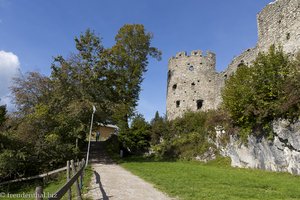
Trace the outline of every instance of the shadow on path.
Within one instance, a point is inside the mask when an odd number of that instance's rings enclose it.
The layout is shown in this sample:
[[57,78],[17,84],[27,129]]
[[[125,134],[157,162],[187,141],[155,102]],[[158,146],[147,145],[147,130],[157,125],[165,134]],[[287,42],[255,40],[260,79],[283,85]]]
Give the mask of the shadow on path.
[[98,174],[95,170],[94,172],[95,178],[96,179],[96,183],[99,184],[99,188],[102,194],[103,198],[99,199],[96,200],[108,200],[110,199],[108,198],[113,196],[107,196],[107,195],[103,187],[101,182],[99,172]]

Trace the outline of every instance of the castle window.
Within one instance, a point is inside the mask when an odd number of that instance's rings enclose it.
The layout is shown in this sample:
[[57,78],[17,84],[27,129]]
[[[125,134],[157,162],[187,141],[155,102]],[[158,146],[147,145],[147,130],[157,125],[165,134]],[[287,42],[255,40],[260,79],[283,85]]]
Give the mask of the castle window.
[[239,63],[237,67],[241,67],[245,65],[244,64],[242,61],[241,63]]
[[225,81],[227,78],[227,74],[225,74],[224,77]]
[[198,100],[196,101],[197,105],[197,110],[201,109],[203,105],[203,100]]
[[168,74],[168,80],[170,80],[172,75],[171,71],[169,69]]
[[195,85],[194,81],[192,84],[191,82],[191,86],[195,86]]
[[290,38],[290,33],[287,33],[286,35],[286,39],[289,40]]
[[194,70],[194,67],[193,66],[189,66],[189,70],[192,71]]
[[200,82],[200,80],[197,80],[197,82]]
[[180,100],[177,100],[176,103],[176,108],[179,108],[180,106]]
[[172,87],[173,90],[176,90],[177,86],[177,84],[174,84]]
[[201,61],[200,65],[204,64],[202,63]]
[[209,82],[211,82],[211,79],[209,79]]

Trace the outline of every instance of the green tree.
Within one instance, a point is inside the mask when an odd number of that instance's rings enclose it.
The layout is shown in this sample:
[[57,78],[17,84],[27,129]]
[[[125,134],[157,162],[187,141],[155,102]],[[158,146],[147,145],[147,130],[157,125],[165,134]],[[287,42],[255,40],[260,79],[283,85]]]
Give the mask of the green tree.
[[300,52],[299,52],[296,57],[291,68],[291,73],[288,74],[283,84],[283,90],[281,94],[280,92],[280,104],[279,111],[282,115],[283,118],[289,119],[292,121],[297,120],[299,119],[300,103],[300,70],[299,72],[300,66]]
[[[163,140],[158,144],[154,144],[152,147],[157,156],[160,157],[169,159],[172,158],[176,159],[180,158],[185,159],[195,159],[196,156],[200,156],[205,152],[207,152],[210,147],[214,149],[216,148],[212,143],[208,143],[209,139],[214,138],[216,133],[215,129],[216,125],[225,124],[224,119],[224,115],[219,112],[214,112],[210,111],[208,112],[188,112],[184,114],[181,118],[177,118],[171,121],[165,121],[163,125],[165,129],[162,136]],[[154,119],[159,119],[157,114]],[[161,120],[154,120],[151,122],[159,121]]]
[[106,63],[110,65],[110,68],[113,72],[113,79],[114,81],[113,86],[118,102],[114,110],[114,117],[118,122],[119,126],[126,132],[128,128],[128,120],[133,114],[138,100],[144,73],[147,71],[148,60],[148,56],[156,58],[159,60],[161,59],[161,52],[156,48],[151,46],[151,42],[153,35],[145,30],[144,26],[140,24],[135,24],[131,25],[127,24],[121,28],[115,38],[116,44],[111,48],[106,50],[104,55]]
[[[16,163],[25,164],[20,166],[19,177],[51,169],[78,155],[78,148],[75,148],[75,141],[79,138],[79,144],[85,140],[90,120],[92,104],[96,106],[95,121],[100,122],[117,122],[122,131],[124,140],[129,138],[133,135],[128,135],[128,119],[132,116],[137,104],[140,87],[148,62],[148,55],[160,59],[160,52],[155,48],[150,46],[152,35],[144,29],[143,25],[133,24],[135,25],[124,25],[119,31],[116,37],[116,44],[111,48],[104,48],[99,37],[89,30],[75,38],[76,51],[70,57],[56,56],[53,62],[51,76],[47,77],[35,72],[31,72],[16,78],[14,84],[11,89],[14,96],[17,110],[14,116],[11,128],[0,135],[2,149],[0,149],[0,157],[2,161],[15,153],[20,155],[0,165],[0,175],[9,171],[8,167]],[[136,151],[146,148],[145,137],[135,131],[137,137],[133,137],[132,148]],[[10,146],[13,142],[21,145]],[[11,175],[17,171],[11,171]]]
[[7,111],[6,109],[6,105],[1,105],[0,108],[0,128],[2,126],[6,119],[6,115]]
[[126,147],[129,148],[131,153],[137,154],[142,153],[146,151],[150,145],[150,138],[151,140],[150,131],[150,125],[149,125],[141,114],[137,114],[132,120],[131,126],[129,130],[128,134],[120,136],[122,141],[124,141]]
[[25,74],[20,74],[20,76],[14,78],[13,81],[13,86],[11,87],[11,91],[14,97],[14,102],[18,110],[18,113],[23,115],[24,116],[33,112],[34,112],[33,107],[40,102],[43,102],[48,103],[48,100],[51,98],[50,95],[51,90],[53,90],[53,87],[49,78],[37,72],[29,72]]
[[[250,67],[244,66],[238,68],[235,75],[234,75],[227,81],[222,93],[223,101],[223,105],[228,111],[235,124],[241,128],[240,135],[244,137],[252,133],[265,136],[272,134],[271,129],[272,120],[287,116],[285,113],[290,109],[287,108],[283,109],[283,104],[287,99],[287,97],[293,99],[288,93],[289,86],[294,85],[293,88],[297,90],[295,85],[298,81],[296,74],[299,74],[296,69],[295,65],[295,61],[291,60],[288,56],[284,54],[281,48],[276,49],[274,45],[272,45],[267,53],[260,53],[256,59]],[[294,108],[298,107],[300,101],[294,99],[293,102]],[[294,83],[290,82],[294,79]]]
[[167,124],[166,119],[160,116],[158,111],[156,111],[155,116],[151,121],[150,123],[151,127],[151,144],[154,145],[159,144],[164,135],[166,135],[167,129]]

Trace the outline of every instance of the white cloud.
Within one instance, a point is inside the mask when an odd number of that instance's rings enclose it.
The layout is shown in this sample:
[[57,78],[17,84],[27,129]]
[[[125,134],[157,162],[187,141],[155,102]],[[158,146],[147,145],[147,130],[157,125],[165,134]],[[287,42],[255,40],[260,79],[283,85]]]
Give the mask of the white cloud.
[[14,54],[10,52],[0,51],[0,100],[0,104],[7,104],[9,108],[10,107],[11,107],[10,103],[9,98],[10,93],[9,88],[11,86],[12,82],[12,78],[16,76],[20,67],[20,63],[18,57]]

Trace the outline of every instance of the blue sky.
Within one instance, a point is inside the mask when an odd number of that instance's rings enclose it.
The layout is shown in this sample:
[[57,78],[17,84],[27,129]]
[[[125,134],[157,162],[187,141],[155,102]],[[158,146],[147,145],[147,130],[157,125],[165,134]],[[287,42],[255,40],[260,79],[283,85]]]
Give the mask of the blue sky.
[[150,60],[148,68],[142,87],[138,109],[149,121],[157,110],[164,115],[166,108],[166,83],[168,59],[180,51],[188,51],[199,49],[204,51],[209,50],[215,52],[217,56],[217,72],[225,69],[235,55],[239,55],[243,50],[255,46],[257,39],[257,33],[256,14],[273,0],[168,0],[50,0],[0,0],[0,97],[3,103],[8,103],[6,96],[8,92],[7,86],[9,86],[8,79],[14,70],[20,68],[22,72],[33,71],[38,71],[46,75],[50,75],[50,66],[54,56],[60,55],[67,56],[75,50],[74,38],[89,28],[93,30],[102,37],[104,46],[109,47],[114,44],[114,37],[120,27],[127,23],[140,23],[145,25],[146,29],[154,34],[152,45],[160,49],[163,53],[162,61]]

